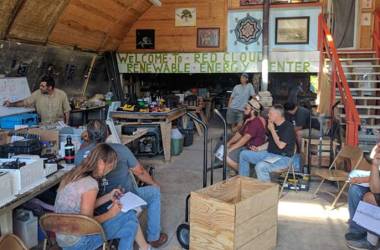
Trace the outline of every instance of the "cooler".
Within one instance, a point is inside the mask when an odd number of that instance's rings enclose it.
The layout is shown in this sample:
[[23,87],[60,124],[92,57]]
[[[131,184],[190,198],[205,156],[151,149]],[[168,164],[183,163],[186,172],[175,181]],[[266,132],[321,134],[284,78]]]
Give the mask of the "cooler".
[[38,124],[38,115],[35,113],[22,113],[24,114],[20,114],[2,117],[0,119],[0,128],[7,129],[15,129],[13,128],[17,125],[27,125],[30,127]]

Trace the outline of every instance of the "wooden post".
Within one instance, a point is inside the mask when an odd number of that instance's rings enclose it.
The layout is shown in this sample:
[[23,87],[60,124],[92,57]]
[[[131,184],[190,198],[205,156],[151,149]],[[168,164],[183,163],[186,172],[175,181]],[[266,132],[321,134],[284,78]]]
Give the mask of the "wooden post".
[[95,54],[92,59],[91,62],[90,67],[87,74],[87,78],[85,80],[82,91],[82,96],[86,96],[85,95],[87,89],[88,83],[92,73],[93,67],[94,66],[97,55],[98,54]]

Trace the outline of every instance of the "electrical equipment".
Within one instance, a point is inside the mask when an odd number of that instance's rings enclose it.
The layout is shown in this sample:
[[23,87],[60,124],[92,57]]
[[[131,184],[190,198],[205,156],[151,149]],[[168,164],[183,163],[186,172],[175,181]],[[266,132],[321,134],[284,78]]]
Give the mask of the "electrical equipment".
[[43,164],[43,160],[37,156],[27,156],[15,156],[14,158],[6,159],[0,159],[0,166],[1,170],[9,173],[12,177],[12,185],[13,189],[16,194],[21,194],[26,192],[45,181],[46,179]]

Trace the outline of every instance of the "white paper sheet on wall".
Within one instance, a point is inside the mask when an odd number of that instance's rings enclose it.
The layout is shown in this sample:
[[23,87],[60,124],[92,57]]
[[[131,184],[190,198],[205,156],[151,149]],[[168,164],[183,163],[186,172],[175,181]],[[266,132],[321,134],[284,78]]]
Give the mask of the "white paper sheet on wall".
[[12,107],[5,107],[2,105],[4,101],[8,100],[12,102],[18,101],[26,98],[30,96],[31,94],[27,79],[24,77],[17,78],[6,78],[0,79],[0,117],[18,114],[28,112],[34,111],[34,108]]

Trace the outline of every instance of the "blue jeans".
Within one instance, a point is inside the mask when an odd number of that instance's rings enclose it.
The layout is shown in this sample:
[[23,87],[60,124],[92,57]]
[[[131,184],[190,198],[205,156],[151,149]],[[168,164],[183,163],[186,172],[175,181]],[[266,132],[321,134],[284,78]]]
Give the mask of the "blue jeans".
[[272,164],[264,161],[264,159],[272,157],[278,157],[279,155],[267,152],[268,151],[259,151],[257,152],[249,150],[245,150],[240,153],[239,168],[239,174],[242,176],[249,176],[250,168],[249,164],[255,164],[255,169],[257,177],[260,181],[270,182],[270,173],[275,170],[287,167],[291,158],[284,156],[280,156],[281,158]]
[[161,222],[160,217],[161,215],[160,210],[161,206],[160,193],[160,188],[153,186],[147,186],[141,187],[136,189],[135,192],[138,196],[147,202],[147,239],[149,242],[158,240],[160,235],[161,229]]
[[348,195],[348,199],[349,217],[349,230],[347,230],[351,233],[360,234],[365,234],[367,231],[358,225],[352,220],[356,211],[358,205],[361,200],[362,200],[365,193],[369,192],[369,188],[353,184],[349,187]]
[[[131,210],[126,213],[120,212],[118,215],[101,224],[106,234],[107,240],[116,239],[120,239],[118,247],[119,250],[133,250],[133,245],[138,227],[138,222],[135,211]],[[94,250],[101,246],[103,242],[100,234],[95,235],[83,236],[74,246],[62,248],[65,250]]]

